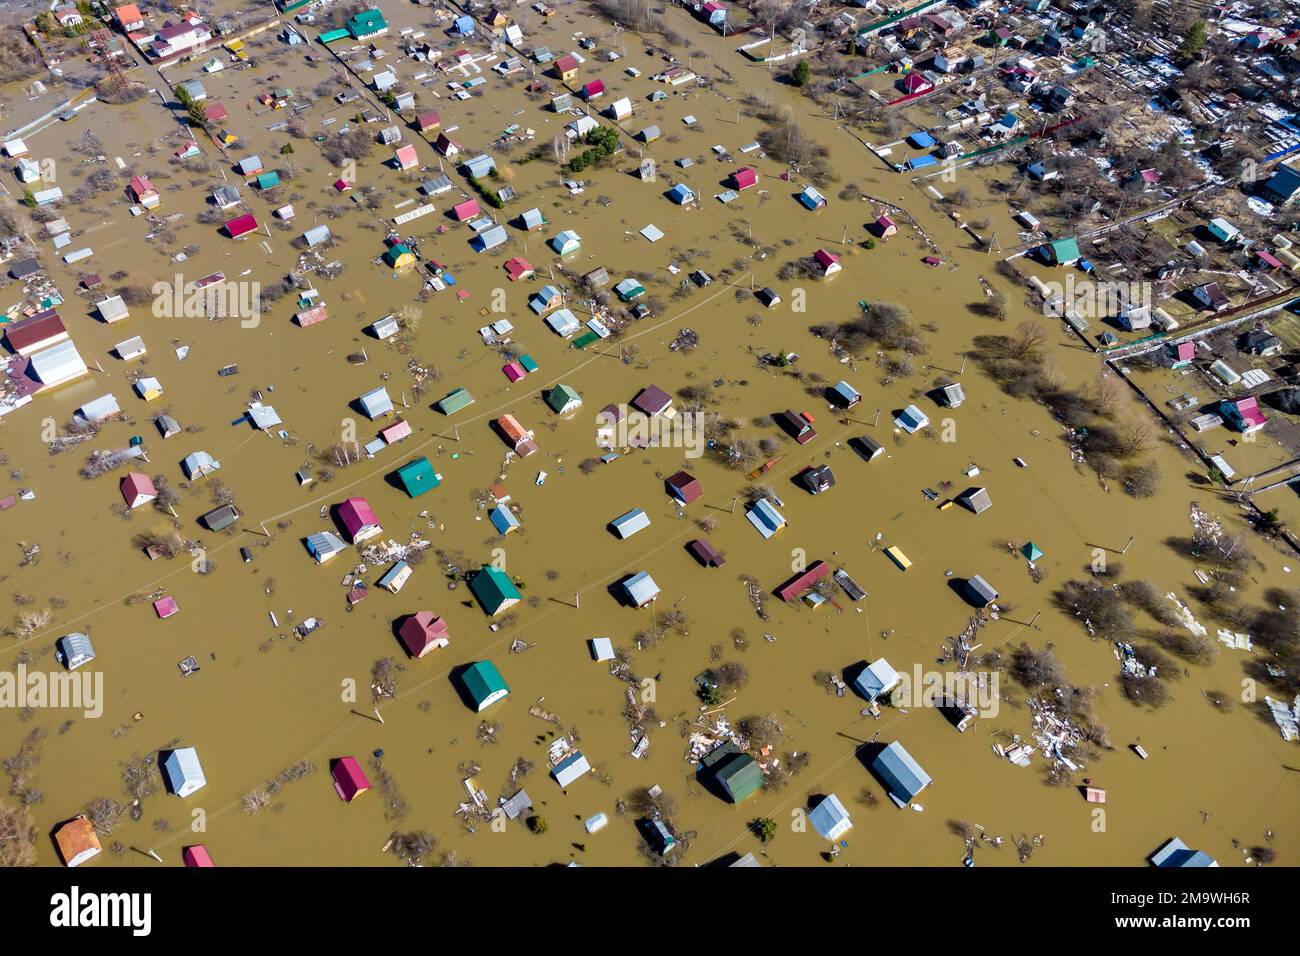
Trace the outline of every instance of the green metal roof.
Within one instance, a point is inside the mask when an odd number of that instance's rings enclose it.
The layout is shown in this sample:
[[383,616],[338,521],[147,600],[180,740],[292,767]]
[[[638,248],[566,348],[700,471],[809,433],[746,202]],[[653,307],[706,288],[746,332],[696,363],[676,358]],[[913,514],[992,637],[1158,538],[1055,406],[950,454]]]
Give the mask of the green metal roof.
[[348,32],[355,38],[359,39],[376,33],[387,28],[387,24],[382,13],[376,9],[371,9],[359,13],[350,18],[346,24]]
[[727,793],[733,802],[739,803],[761,789],[764,783],[764,775],[756,760],[729,741],[706,755],[702,761],[702,769],[713,774],[717,782]]
[[418,497],[431,489],[438,487],[440,481],[431,463],[427,457],[420,457],[410,462],[398,469],[397,474],[405,489],[412,498]]
[[538,371],[540,367],[534,358],[528,354],[523,354],[518,358],[519,363],[527,372],[532,373]]
[[345,38],[350,35],[348,29],[336,29],[321,33],[318,39],[323,44],[328,44]]
[[566,405],[575,400],[581,403],[581,396],[572,388],[564,384],[558,384],[547,393],[546,401],[553,411],[558,412],[562,411]]
[[463,674],[461,680],[466,690],[479,706],[491,696],[502,691],[509,692],[508,686],[500,673],[491,661],[486,660],[472,663]]
[[472,395],[463,387],[454,390],[438,402],[438,409],[445,415],[449,415],[466,407],[475,401]]
[[480,602],[489,615],[493,616],[501,611],[507,603],[512,603],[521,599],[521,594],[505,572],[495,567],[485,566],[470,579],[469,586],[471,591]]
[[1080,258],[1080,252],[1076,238],[1066,238],[1054,241],[1050,245],[1055,261],[1059,263],[1071,262]]

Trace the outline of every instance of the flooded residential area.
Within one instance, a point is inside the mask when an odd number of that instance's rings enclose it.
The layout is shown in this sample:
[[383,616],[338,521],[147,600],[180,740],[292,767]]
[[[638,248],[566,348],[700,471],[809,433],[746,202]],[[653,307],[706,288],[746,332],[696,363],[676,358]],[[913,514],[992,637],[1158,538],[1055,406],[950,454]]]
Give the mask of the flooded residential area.
[[0,866],[179,867],[1278,867],[1300,865],[1300,611],[1300,5],[944,0],[825,2],[194,0],[119,5],[97,1],[0,7],[0,332]]

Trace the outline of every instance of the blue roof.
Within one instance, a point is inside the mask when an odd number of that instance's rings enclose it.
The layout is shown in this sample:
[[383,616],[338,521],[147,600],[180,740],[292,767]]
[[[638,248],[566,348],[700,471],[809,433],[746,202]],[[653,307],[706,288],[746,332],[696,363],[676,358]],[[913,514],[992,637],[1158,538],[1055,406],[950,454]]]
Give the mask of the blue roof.
[[489,518],[499,534],[505,534],[520,527],[520,521],[509,508],[504,506],[500,506],[490,511]]
[[779,530],[786,522],[783,516],[765,499],[758,499],[745,514],[747,518],[765,538],[769,538]]
[[927,149],[935,146],[935,140],[929,133],[922,131],[917,131],[909,136],[908,139],[915,148],[922,149]]
[[854,680],[855,687],[867,698],[874,701],[899,681],[899,674],[883,657],[869,664]]
[[872,768],[881,778],[889,789],[891,797],[901,805],[906,805],[925,787],[931,783],[931,778],[897,740],[887,746],[873,761]]
[[631,601],[639,607],[658,596],[660,589],[647,572],[642,571],[637,573],[623,582],[623,587],[626,594]]
[[815,209],[822,205],[827,204],[825,199],[813,186],[808,186],[799,196],[799,201],[809,209]]
[[1205,852],[1192,850],[1180,839],[1176,837],[1171,839],[1149,858],[1153,866],[1164,868],[1192,868],[1217,866],[1217,862]]
[[693,194],[689,188],[683,184],[678,184],[669,191],[669,196],[679,203],[684,203],[693,198]]
[[1265,187],[1269,192],[1285,199],[1289,199],[1300,187],[1300,171],[1289,166],[1279,165],[1265,183]]
[[911,170],[927,167],[937,163],[936,157],[931,154],[926,154],[909,160],[908,165]]
[[839,834],[834,831],[845,821],[849,820],[849,815],[842,803],[835,794],[830,794],[815,807],[808,815],[808,820],[819,834],[825,838],[832,839]]
[[846,382],[840,381],[833,386],[834,391],[847,402],[855,402],[861,399],[860,393]]

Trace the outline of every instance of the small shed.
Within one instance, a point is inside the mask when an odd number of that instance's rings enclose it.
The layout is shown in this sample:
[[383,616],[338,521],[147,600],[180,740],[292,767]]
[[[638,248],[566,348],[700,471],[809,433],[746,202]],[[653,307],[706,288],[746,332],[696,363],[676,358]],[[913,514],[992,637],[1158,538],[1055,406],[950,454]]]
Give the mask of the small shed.
[[871,767],[884,783],[892,800],[901,808],[908,806],[918,793],[932,782],[930,777],[898,740],[894,741],[884,748],[873,760]]
[[997,591],[980,575],[976,575],[967,580],[962,591],[970,602],[980,608],[986,607],[996,601],[999,595]]
[[88,635],[78,632],[73,632],[59,638],[55,643],[57,657],[68,670],[74,670],[87,663],[94,660],[96,656],[93,645]]
[[66,867],[77,867],[102,852],[102,846],[92,823],[85,816],[80,816],[63,824],[55,830],[54,837],[61,857]]
[[885,658],[880,658],[867,665],[853,681],[854,686],[868,701],[875,701],[891,693],[902,682],[902,677]]
[[189,747],[173,750],[164,761],[163,768],[171,792],[180,797],[186,797],[206,785],[206,780],[195,748]]
[[395,407],[384,386],[379,386],[359,396],[358,403],[363,413],[373,420],[391,413]]
[[991,506],[991,499],[986,488],[982,487],[970,487],[956,497],[956,502],[976,514],[981,514]]
[[128,508],[134,509],[149,503],[157,498],[157,491],[152,481],[147,474],[133,472],[121,479],[120,490]]
[[808,821],[822,838],[829,841],[836,841],[853,826],[847,810],[837,796],[833,793],[826,796],[808,815]]
[[709,542],[705,539],[697,539],[690,542],[687,547],[693,556],[705,567],[722,567],[725,563],[725,557]]
[[638,508],[630,511],[612,520],[609,526],[615,535],[621,539],[626,539],[650,525],[650,520],[644,510]]
[[342,801],[349,803],[372,787],[355,756],[345,756],[331,761],[330,770],[336,792]]
[[564,789],[577,779],[591,771],[591,767],[585,756],[579,751],[573,751],[551,769],[551,773],[558,784]]
[[685,471],[680,471],[665,479],[665,486],[668,493],[682,504],[688,504],[699,498],[702,494],[702,487],[698,478]]
[[634,574],[622,582],[621,587],[626,600],[634,607],[642,607],[654,601],[660,593],[660,589],[647,572],[643,571]]

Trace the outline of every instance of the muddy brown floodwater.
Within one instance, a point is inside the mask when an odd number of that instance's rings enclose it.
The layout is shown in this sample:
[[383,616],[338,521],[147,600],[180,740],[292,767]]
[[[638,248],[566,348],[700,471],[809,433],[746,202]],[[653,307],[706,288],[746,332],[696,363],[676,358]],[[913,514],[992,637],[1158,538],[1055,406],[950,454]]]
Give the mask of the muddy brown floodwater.
[[[420,305],[407,353],[362,334],[366,323],[414,302],[422,281],[371,262],[383,251],[380,221],[429,174],[392,172],[381,147],[360,163],[358,183],[390,188],[377,209],[325,218],[337,174],[310,143],[265,130],[281,116],[245,106],[270,77],[305,92],[327,77],[297,56],[203,79],[243,140],[223,162],[256,152],[294,175],[270,200],[240,186],[260,222],[286,201],[298,207],[293,229],[234,242],[196,220],[224,159],[205,141],[211,172],[185,172],[170,157],[182,137],[155,97],[124,107],[99,105],[27,138],[34,154],[54,156],[74,189],[78,137],[93,128],[107,157],[152,174],[176,238],[153,241],[116,191],[61,211],[94,249],[94,272],[277,281],[298,258],[289,241],[318,218],[332,227],[343,275],[315,281],[331,312],[324,324],[298,329],[291,296],[270,305],[257,328],[196,318],[155,318],[146,304],[109,327],[73,292],[78,274],[44,251],[67,301],[60,311],[93,373],[6,417],[0,430],[10,489],[30,486],[38,496],[4,512],[0,574],[19,611],[52,607],[49,627],[0,644],[0,667],[57,669],[52,644],[62,633],[89,631],[106,691],[102,718],[48,709],[0,718],[0,754],[13,755],[32,731],[46,732],[24,786],[44,795],[31,809],[43,834],[102,796],[126,802],[124,764],[174,742],[198,748],[208,786],[182,801],[157,788],[103,843],[154,850],[175,866],[185,845],[205,843],[217,864],[398,865],[380,851],[393,831],[428,830],[454,859],[484,865],[639,864],[634,815],[614,812],[633,790],[658,784],[676,800],[675,826],[692,834],[687,864],[754,850],[770,863],[820,866],[824,841],[789,825],[811,796],[836,792],[854,819],[838,864],[958,865],[965,851],[949,822],[973,821],[1007,845],[977,852],[979,865],[1016,864],[1015,837],[1043,835],[1033,864],[1136,866],[1172,835],[1232,866],[1271,829],[1281,863],[1295,864],[1300,810],[1294,748],[1252,704],[1214,709],[1203,691],[1239,698],[1250,653],[1222,648],[1215,663],[1172,683],[1174,701],[1153,713],[1123,699],[1114,651],[1052,605],[1052,590],[1084,573],[1097,548],[1122,550],[1127,573],[1185,597],[1194,568],[1164,543],[1189,533],[1193,499],[1240,531],[1237,510],[1184,478],[1193,463],[1162,441],[1150,452],[1166,476],[1160,496],[1138,502],[1072,465],[1059,427],[1041,406],[1009,398],[967,361],[964,405],[948,412],[920,393],[958,368],[975,335],[1005,332],[1024,319],[1045,323],[1058,372],[1073,385],[1094,382],[1104,367],[1051,321],[1031,312],[985,257],[903,177],[884,171],[852,136],[676,8],[666,15],[694,43],[693,61],[725,66],[735,82],[650,104],[657,62],[624,32],[625,59],[591,70],[638,107],[628,129],[659,123],[659,183],[639,182],[633,149],[593,172],[581,197],[569,198],[549,156],[526,164],[499,157],[519,195],[508,214],[539,206],[551,224],[486,255],[472,253],[464,225],[437,234],[456,192],[434,199],[439,212],[404,226],[459,282]],[[992,743],[1033,729],[1022,691],[1003,679],[1010,700],[962,734],[930,707],[863,718],[861,698],[830,694],[812,676],[885,655],[899,671],[930,668],[973,611],[949,586],[948,573],[988,578],[1008,612],[979,631],[981,649],[1052,645],[1074,683],[1098,688],[1096,712],[1116,746],[1080,773],[1108,790],[1103,826],[1075,787],[1048,787],[1041,753],[1024,769],[993,756]],[[718,413],[745,421],[793,407],[816,415],[818,438],[801,447],[769,425],[742,427],[740,435],[777,438],[782,460],[760,480],[781,496],[788,527],[764,541],[732,502],[750,482],[712,456],[686,462],[680,449],[632,450],[586,474],[578,466],[596,455],[595,412],[654,383],[669,391],[717,380]],[[429,555],[397,596],[374,586],[384,567],[366,569],[371,596],[348,613],[341,583],[355,552],[316,566],[301,539],[332,526],[319,512],[353,494],[368,497],[390,539],[417,534],[475,567],[500,548],[526,599],[499,631]],[[786,733],[774,756],[811,755],[784,787],[729,806],[695,782],[684,730],[700,713],[693,677],[709,666],[713,644],[751,675],[725,715],[777,714]],[[566,227],[583,236],[573,272],[606,266],[613,281],[644,270],[661,311],[631,326],[622,342],[573,349],[525,307],[555,259],[542,242]],[[170,522],[149,506],[123,520],[116,473],[86,481],[77,475],[88,448],[120,448],[143,435],[151,473],[183,486],[180,459],[201,449],[221,460],[221,472],[181,491],[180,531],[200,541],[213,568],[196,574],[188,557],[150,562],[132,538]],[[805,212],[774,159],[751,159],[761,183],[728,206],[712,198],[734,166],[714,160],[714,143],[738,152],[762,127],[736,105],[747,89],[764,89],[830,152],[829,207]],[[808,326],[851,319],[861,301],[906,303],[917,322],[937,325],[914,375],[885,386],[874,364],[841,365]],[[293,474],[355,421],[362,445],[378,430],[348,404],[379,383],[410,398],[409,358],[437,368],[440,377],[402,414],[415,431],[403,443],[301,488]],[[435,103],[472,155],[514,121],[548,144],[564,120],[493,76],[481,97]],[[741,575],[770,592],[788,578],[798,554],[845,568],[871,596],[817,610],[767,597],[768,622],[756,617]],[[522,780],[548,830],[464,828],[456,816],[468,763],[493,804],[520,756],[538,767]],[[503,469],[523,529],[500,541],[473,497],[501,478],[505,447],[489,423],[507,411],[536,432],[540,453]],[[856,754],[874,738],[901,741],[933,778],[917,813],[897,811]],[[637,760],[623,715],[626,685],[589,656],[586,640],[601,635],[629,654],[636,674],[657,678],[649,753]],[[873,204],[834,197],[847,182],[908,209],[942,248],[944,266],[928,268],[913,230],[855,253]],[[77,450],[49,456],[41,429],[111,389],[129,416]],[[392,816],[381,788],[345,805],[327,778],[330,758],[379,752],[406,811]],[[495,289],[505,290],[514,343],[541,368],[512,386],[478,334]],[[545,771],[554,726],[528,713],[533,702],[558,716],[597,771],[562,791]],[[490,657],[512,692],[482,716],[468,710],[447,677],[452,668]],[[391,622],[423,608],[448,620],[451,646],[407,662]],[[165,394],[149,404],[134,396],[114,344],[140,334]],[[1297,560],[1258,540],[1247,599],[1293,584]],[[779,265],[823,247],[842,251],[843,271],[829,280],[777,282]],[[937,509],[922,488],[966,488],[971,463],[994,501],[987,513]],[[663,590],[653,610],[622,607],[607,589],[623,574],[646,569]],[[387,478],[414,456],[429,455],[443,482],[414,501]],[[670,297],[691,268],[716,274],[749,254],[748,229],[772,255],[742,264],[731,280]],[[560,51],[599,26],[572,5],[535,41]],[[255,388],[282,415],[289,443],[238,423]],[[864,394],[848,425],[808,388],[846,379]],[[401,662],[397,694],[370,717],[370,669],[386,656]],[[227,533],[201,529],[217,477],[244,515]],[[250,815],[242,797],[304,759],[316,767]],[[687,463],[705,492],[679,516],[661,481]],[[685,614],[684,631],[638,651],[632,636],[672,607]],[[683,178],[703,198],[698,208],[676,206],[663,195],[677,156],[697,158]],[[726,566],[704,570],[684,549],[707,516]],[[1014,303],[1005,324],[971,313],[984,275]],[[895,436],[891,414],[915,400],[932,417],[935,435]],[[790,481],[800,468],[827,463],[839,484],[813,497]],[[771,312],[736,296],[751,270],[785,300]],[[583,408],[561,420],[540,399],[557,382],[580,392]],[[647,511],[650,527],[620,542],[605,525],[633,507]],[[455,387],[468,387],[478,401],[449,420],[429,405]],[[1029,539],[1045,550],[1040,584],[1005,544]],[[325,100],[302,116],[313,135],[327,115],[344,124],[354,111]],[[524,254],[539,270],[534,282],[506,283],[502,262]],[[427,8],[385,3],[394,26],[427,25]],[[885,456],[866,464],[845,443],[867,433],[884,443]],[[188,431],[163,441],[149,419],[165,406]],[[138,594],[172,594],[181,612],[164,622]],[[290,613],[327,622],[302,643],[289,634]],[[760,354],[797,351],[797,371],[760,366]],[[878,535],[912,559],[905,573],[872,546]],[[761,815],[780,825],[765,849],[746,827]],[[131,851],[100,856],[98,866],[153,862]],[[667,348],[684,327],[700,334],[692,353]],[[588,836],[581,821],[603,810],[611,825]],[[40,562],[22,568],[20,544],[40,544]],[[494,744],[476,739],[481,719],[499,723]],[[652,222],[667,235],[653,245],[637,233]],[[176,664],[192,654],[202,670],[183,678]],[[419,161],[436,172],[437,155],[421,140]],[[178,265],[168,257],[191,242],[199,251]],[[58,863],[52,843],[41,839],[39,862]],[[791,311],[797,287],[806,291],[807,312]]]

